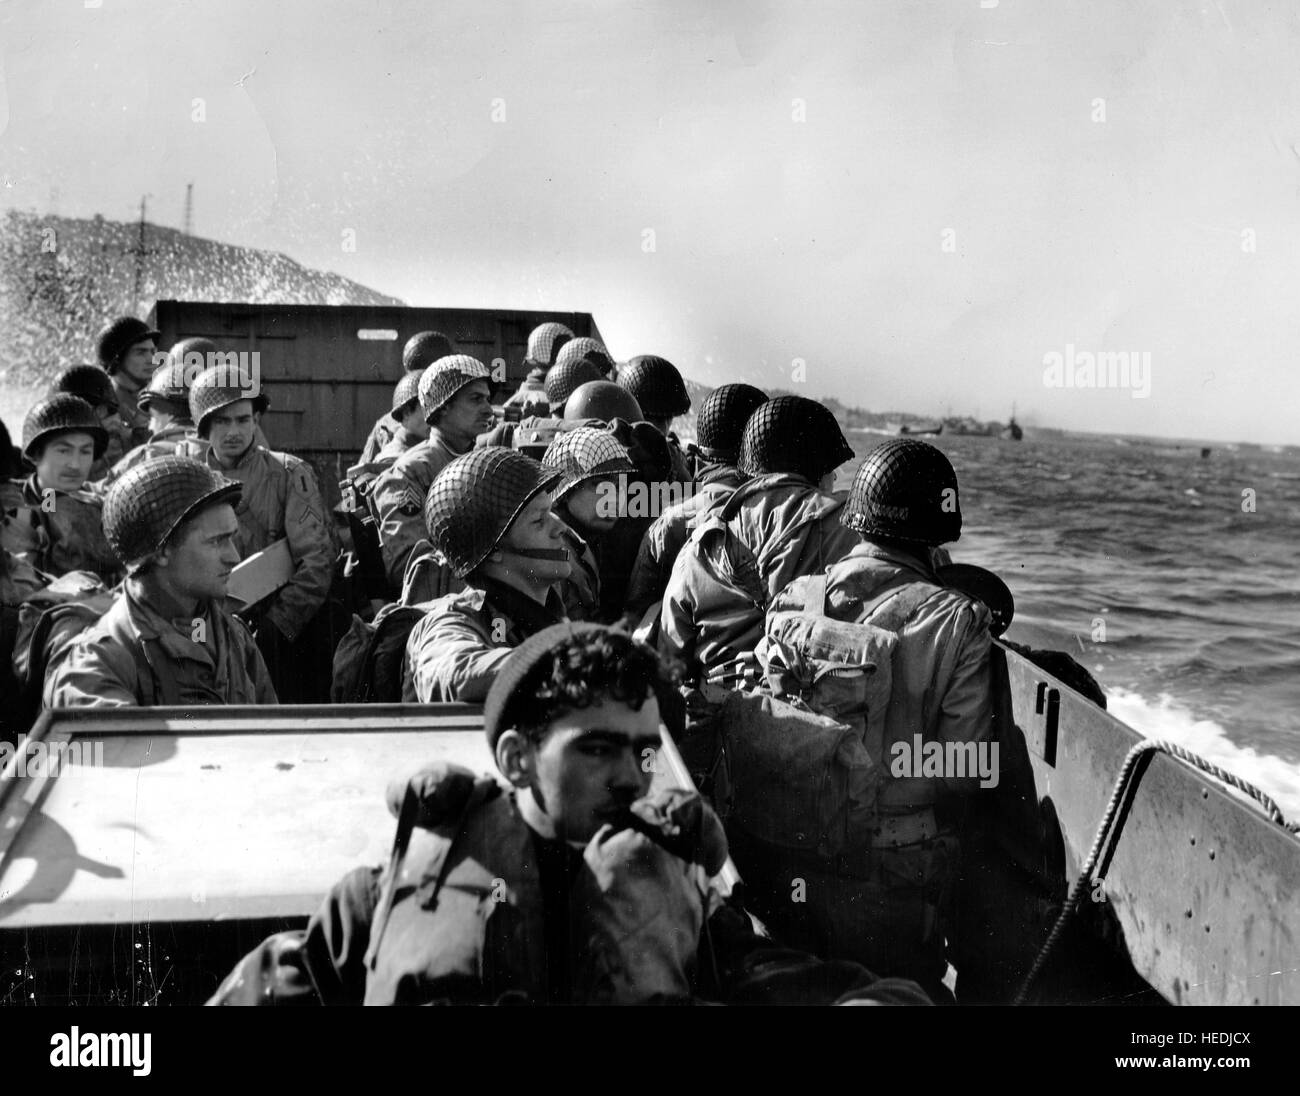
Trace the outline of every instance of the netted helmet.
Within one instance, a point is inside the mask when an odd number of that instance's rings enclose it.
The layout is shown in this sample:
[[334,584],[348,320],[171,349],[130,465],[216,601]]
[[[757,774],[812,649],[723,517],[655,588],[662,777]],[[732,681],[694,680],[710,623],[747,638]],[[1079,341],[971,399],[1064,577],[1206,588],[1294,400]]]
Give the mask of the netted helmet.
[[563,477],[553,493],[557,503],[584,482],[621,473],[632,473],[637,470],[625,447],[607,430],[591,427],[578,427],[557,436],[547,449],[542,461],[543,466],[560,473]]
[[39,452],[45,444],[60,434],[83,433],[92,437],[94,459],[100,459],[107,446],[108,436],[94,408],[85,400],[71,394],[57,394],[37,403],[28,412],[23,421],[23,455],[35,465]]
[[669,361],[654,355],[641,355],[631,359],[619,373],[618,383],[635,397],[645,416],[650,419],[663,419],[685,414],[691,409],[691,401],[680,373]]
[[527,344],[526,360],[535,366],[548,367],[555,363],[557,355],[566,343],[574,338],[574,333],[565,325],[555,322],[547,322],[538,326],[530,333]]
[[833,414],[819,402],[799,396],[780,396],[764,402],[753,412],[743,431],[738,461],[739,470],[750,476],[777,473],[791,473],[800,475],[814,483],[853,457],[854,452],[845,439]]
[[465,577],[494,550],[515,519],[539,492],[550,489],[560,480],[560,473],[547,470],[537,461],[513,449],[491,446],[473,450],[451,461],[433,481],[425,501],[424,514],[430,540],[458,576]]
[[246,371],[223,365],[217,365],[204,371],[194,378],[189,391],[189,405],[192,419],[201,437],[207,437],[207,426],[205,420],[217,411],[238,401],[247,399],[252,401],[254,412],[263,413],[269,405],[269,400],[262,388],[258,377],[249,375]]
[[131,574],[162,548],[183,523],[206,507],[221,502],[235,506],[242,490],[242,484],[228,480],[204,464],[183,456],[165,455],[148,459],[131,468],[113,482],[106,493],[103,509],[103,528],[109,544]]
[[106,406],[114,410],[118,409],[118,401],[109,374],[100,366],[89,364],[76,364],[63,369],[55,378],[48,395],[67,394],[81,398],[95,407]]
[[579,421],[595,419],[608,423],[617,418],[631,423],[642,421],[644,417],[634,397],[616,383],[604,380],[597,380],[584,383],[574,390],[564,405],[562,418],[566,421]]
[[700,409],[697,422],[697,445],[707,459],[734,463],[737,459],[745,427],[754,411],[768,400],[767,395],[754,386],[742,383],[733,383],[720,386],[707,397]]
[[147,339],[158,339],[161,333],[144,322],[133,316],[122,316],[112,321],[100,334],[97,341],[97,355],[100,363],[110,375],[116,372],[123,356],[132,346]]
[[420,376],[418,387],[419,398],[427,421],[431,421],[434,414],[452,399],[461,388],[476,380],[482,379],[491,382],[491,372],[483,363],[469,355],[453,354],[439,359],[426,368]]
[[959,539],[962,525],[956,473],[946,455],[936,447],[920,440],[900,438],[886,441],[868,453],[858,471],[841,515],[841,524],[861,534],[871,534],[935,546]]
[[578,360],[583,360],[594,366],[602,378],[611,372],[616,364],[605,346],[597,339],[586,337],[576,337],[565,344],[556,354],[555,365]]
[[[173,408],[173,412],[184,418],[189,418],[189,387],[187,381],[191,375],[184,362],[184,352],[178,358],[174,347],[168,361],[155,370],[148,384],[137,396],[138,405],[147,410],[154,401],[162,401]],[[191,354],[203,353],[192,349]]]
[[553,414],[558,414],[565,406],[572,393],[580,387],[590,382],[602,380],[604,374],[594,365],[580,356],[571,359],[558,361],[548,370],[544,382],[545,394]]
[[422,374],[422,370],[405,374],[395,387],[390,414],[393,419],[400,422],[404,408],[413,402],[419,402],[419,387]]
[[456,351],[453,343],[446,335],[435,331],[421,331],[410,337],[404,346],[402,357],[403,367],[406,372],[417,372],[426,368],[441,358],[455,355]]

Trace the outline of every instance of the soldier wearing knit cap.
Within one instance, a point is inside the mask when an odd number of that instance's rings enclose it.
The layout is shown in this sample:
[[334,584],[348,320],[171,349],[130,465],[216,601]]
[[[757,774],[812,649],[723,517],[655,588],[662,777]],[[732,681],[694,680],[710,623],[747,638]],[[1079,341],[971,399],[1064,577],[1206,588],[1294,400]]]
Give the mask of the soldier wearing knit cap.
[[[718,878],[727,860],[727,841],[718,818],[694,789],[654,775],[677,704],[671,675],[652,649],[605,625],[561,623],[535,634],[506,656],[486,700],[484,724],[497,773],[485,776],[446,762],[432,763],[388,787],[388,806],[399,819],[389,866],[355,869],[333,887],[303,933],[278,934],[250,954],[223,984],[211,1003],[427,1004],[432,1003],[636,1004],[702,1001],[744,1003],[929,1003],[913,983],[879,979],[854,963],[824,962],[756,935],[748,915]],[[492,916],[485,916],[484,895],[492,895]]]

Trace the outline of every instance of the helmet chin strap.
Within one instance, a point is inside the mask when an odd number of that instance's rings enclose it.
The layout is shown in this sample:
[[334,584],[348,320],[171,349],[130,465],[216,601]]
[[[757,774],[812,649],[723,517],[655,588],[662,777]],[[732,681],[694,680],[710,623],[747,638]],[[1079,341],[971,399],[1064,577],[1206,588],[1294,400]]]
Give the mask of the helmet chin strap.
[[494,550],[494,554],[505,556],[513,555],[518,557],[560,562],[569,561],[569,551],[564,548],[551,549],[539,548],[507,548],[499,547]]

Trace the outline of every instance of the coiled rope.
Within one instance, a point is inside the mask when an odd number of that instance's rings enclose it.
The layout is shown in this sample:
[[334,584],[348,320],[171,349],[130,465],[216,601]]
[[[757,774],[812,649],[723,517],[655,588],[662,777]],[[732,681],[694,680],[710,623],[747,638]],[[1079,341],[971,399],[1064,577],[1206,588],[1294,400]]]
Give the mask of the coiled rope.
[[[1062,910],[1013,1001],[1016,1006],[1024,1004],[1030,989],[1057,943],[1069,918],[1077,907],[1084,893],[1093,881],[1093,874],[1104,850],[1111,841],[1111,829],[1121,804],[1131,788],[1135,789],[1140,776],[1134,781],[1133,774],[1139,760],[1149,753],[1164,752],[1236,789],[1257,802],[1272,821],[1294,835],[1300,832],[1300,823],[1289,823],[1273,799],[1257,787],[1177,744],[1162,740],[1146,740],[1135,745],[1126,755],[1091,849]],[[1116,842],[1122,830],[1122,826],[1112,834]]]

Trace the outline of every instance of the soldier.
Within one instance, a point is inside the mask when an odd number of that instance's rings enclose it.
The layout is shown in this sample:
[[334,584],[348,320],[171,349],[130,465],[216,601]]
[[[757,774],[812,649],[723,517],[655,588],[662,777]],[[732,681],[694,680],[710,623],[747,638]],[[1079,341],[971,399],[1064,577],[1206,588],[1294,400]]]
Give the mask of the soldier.
[[151,434],[147,414],[137,406],[137,396],[152,377],[155,367],[156,340],[161,333],[135,317],[123,316],[112,321],[100,334],[97,344],[98,361],[111,378],[118,407],[118,416],[126,433],[124,451],[146,442]]
[[633,395],[647,420],[655,426],[668,441],[673,463],[673,477],[682,482],[690,482],[691,474],[678,438],[671,430],[672,418],[690,412],[691,401],[680,372],[668,360],[652,355],[642,355],[632,358],[618,374],[618,383]]
[[573,332],[561,323],[549,322],[538,326],[529,335],[524,365],[529,370],[521,387],[505,401],[505,407],[519,406],[526,416],[531,406],[539,404],[544,406],[548,403],[544,386],[545,376],[555,361],[558,353],[566,343],[574,338]]
[[[453,343],[447,336],[435,331],[423,331],[411,336],[404,346],[402,358],[405,373],[419,373],[439,359],[456,353]],[[375,423],[362,449],[358,464],[371,464],[397,432],[390,412],[381,416]]]
[[490,370],[481,362],[466,355],[452,355],[439,359],[423,372],[419,386],[419,394],[430,436],[406,452],[375,481],[369,500],[378,524],[381,550],[391,592],[395,595],[402,590],[408,563],[427,536],[422,517],[425,499],[433,480],[452,460],[473,448],[476,437],[491,426],[494,416],[490,400]]
[[104,526],[113,550],[125,561],[128,575],[113,605],[98,623],[78,637],[49,668],[44,691],[45,707],[103,707],[214,704],[275,704],[277,698],[262,658],[248,629],[223,608],[228,576],[240,557],[234,542],[239,528],[233,507],[242,488],[195,461],[179,456],[160,456],[135,466],[109,487],[104,504]]
[[452,461],[435,479],[425,503],[425,519],[432,544],[465,588],[425,604],[428,611],[409,635],[403,672],[403,701],[482,701],[508,652],[533,633],[567,617],[558,587],[572,572],[562,524],[551,512],[548,493],[561,478],[560,473],[544,469],[538,462],[513,450],[493,447],[476,449]]
[[614,528],[620,517],[620,500],[626,498],[627,479],[637,471],[624,446],[607,430],[583,426],[559,435],[546,451],[543,466],[561,473],[563,477],[553,493],[551,507],[564,526],[564,537],[574,569],[564,585],[563,594],[569,617],[576,620],[610,620],[621,612],[622,604],[604,605],[601,594],[601,574],[596,553],[603,535]]
[[0,496],[6,516],[4,547],[23,556],[40,570],[56,577],[74,570],[91,571],[110,586],[120,577],[120,564],[102,530],[102,499],[84,487],[90,468],[106,447],[107,435],[91,405],[73,395],[61,394],[39,402],[28,412],[23,425],[23,454],[35,471],[24,480],[12,480],[0,486]]
[[928,1003],[915,985],[878,979],[854,963],[825,963],[756,935],[746,912],[715,880],[727,860],[726,838],[715,814],[692,789],[668,786],[652,791],[653,759],[663,746],[663,707],[673,702],[671,678],[650,648],[607,626],[567,623],[547,628],[509,654],[487,698],[483,722],[499,778],[439,762],[390,787],[387,801],[399,819],[389,868],[356,868],[334,886],[304,931],[270,937],[232,972],[210,1003],[443,1004],[626,1004],[707,1001],[739,1003]]
[[309,702],[329,693],[322,679],[330,653],[314,649],[322,641],[321,630],[307,629],[324,605],[332,583],[335,549],[332,532],[314,472],[308,463],[290,454],[272,451],[255,443],[254,432],[269,401],[256,378],[235,376],[223,365],[199,373],[192,383],[189,396],[191,414],[199,437],[209,442],[206,464],[244,486],[236,510],[239,526],[235,542],[242,560],[285,538],[294,569],[286,585],[259,606],[240,611],[251,622],[281,699],[286,703]]
[[546,396],[552,417],[562,416],[567,401],[572,392],[585,383],[604,379],[602,370],[585,356],[584,345],[590,343],[600,346],[592,339],[575,339],[567,342],[560,352],[555,364],[547,373],[544,384]]
[[391,466],[399,457],[429,436],[429,428],[419,396],[419,387],[423,370],[406,374],[394,389],[393,402],[390,417],[399,428],[376,456],[373,463],[378,466]]
[[96,365],[81,364],[71,366],[61,371],[50,388],[49,395],[70,394],[84,400],[94,408],[99,422],[107,432],[108,439],[104,454],[93,463],[88,482],[99,483],[109,470],[132,446],[130,431],[118,413],[117,399],[112,380],[104,369]]
[[695,488],[692,495],[662,512],[652,523],[642,540],[629,582],[627,604],[630,615],[638,619],[651,606],[657,606],[662,600],[674,562],[698,516],[724,503],[746,478],[737,465],[742,434],[750,416],[769,397],[756,387],[739,383],[720,386],[706,399],[699,412],[697,432],[699,458],[694,473]]
[[[885,715],[882,755],[885,782],[879,793],[870,872],[855,889],[856,932],[832,942],[836,955],[866,963],[876,970],[915,979],[936,994],[946,969],[944,932],[947,903],[958,867],[960,799],[981,783],[975,766],[923,776],[921,765],[895,766],[900,750],[915,751],[917,742],[975,744],[987,741],[993,731],[990,612],[981,602],[945,586],[932,566],[932,548],[959,539],[962,524],[956,474],[943,452],[918,439],[884,441],[863,460],[839,520],[862,538],[846,556],[831,564],[825,578],[824,614],[837,622],[870,623],[889,612],[898,638],[892,657],[892,689]],[[773,600],[772,613],[805,607],[809,578],[801,578]],[[788,893],[787,877],[777,865],[775,887]]]
[[660,618],[659,650],[683,660],[703,678],[726,685],[753,666],[753,649],[762,635],[765,613],[772,598],[796,577],[818,571],[846,555],[857,542],[838,521],[844,501],[830,494],[836,468],[854,456],[833,415],[819,403],[802,397],[782,396],[763,403],[746,422],[740,449],[739,470],[750,479],[720,509],[709,512],[691,533],[672,570]]
[[[206,441],[198,437],[189,406],[189,382],[195,374],[186,366],[184,353],[177,355],[175,347],[169,360],[157,369],[146,388],[139,394],[137,405],[148,413],[153,432],[147,442],[129,451],[107,472],[103,482],[106,487],[137,464],[157,456],[175,454],[205,462],[209,446]],[[192,343],[200,340],[185,340]]]

